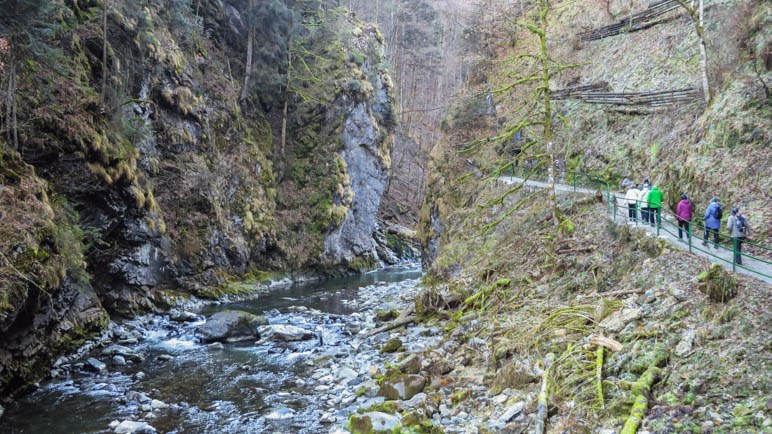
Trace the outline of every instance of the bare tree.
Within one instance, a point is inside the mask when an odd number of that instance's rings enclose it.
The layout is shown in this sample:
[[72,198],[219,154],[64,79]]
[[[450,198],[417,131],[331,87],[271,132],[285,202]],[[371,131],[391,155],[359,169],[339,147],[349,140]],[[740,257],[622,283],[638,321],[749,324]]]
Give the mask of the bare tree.
[[702,73],[702,84],[704,96],[706,103],[710,104],[712,97],[710,89],[708,74],[708,61],[704,30],[704,0],[698,0],[698,5],[696,8],[693,0],[689,1],[683,0],[675,0],[689,13],[695,28],[699,40],[701,75]]

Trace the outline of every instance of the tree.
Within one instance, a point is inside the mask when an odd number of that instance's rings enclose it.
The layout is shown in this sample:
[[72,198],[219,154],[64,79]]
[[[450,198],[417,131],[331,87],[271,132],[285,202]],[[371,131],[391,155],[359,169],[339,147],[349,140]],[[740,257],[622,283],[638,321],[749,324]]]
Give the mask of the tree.
[[676,0],[683,8],[687,10],[694,25],[699,41],[699,46],[701,59],[700,63],[701,67],[703,92],[706,103],[710,104],[712,97],[710,89],[707,64],[708,62],[704,31],[704,0],[698,0],[698,6],[694,7],[694,0],[688,2],[685,0]]
[[[505,131],[497,136],[474,141],[461,152],[475,152],[488,143],[507,143],[517,138],[527,137],[521,143],[517,159],[521,161],[527,158],[533,164],[532,172],[546,167],[551,186],[548,192],[552,220],[556,228],[564,221],[557,204],[556,189],[557,178],[555,172],[558,150],[554,140],[554,117],[567,124],[566,120],[552,109],[550,79],[564,70],[576,67],[576,64],[562,64],[551,57],[548,44],[548,20],[551,9],[549,0],[537,0],[534,10],[535,15],[516,24],[537,39],[538,51],[518,54],[510,59],[516,69],[526,71],[523,75],[518,76],[511,82],[493,91],[494,94],[504,94],[530,87],[523,98],[523,102],[513,111],[514,121]],[[487,204],[500,206],[508,196],[517,191],[521,190],[524,184],[514,186]],[[527,200],[522,200],[497,220],[485,228],[491,229],[525,204]],[[497,176],[513,167],[515,163],[511,161],[504,161],[494,168],[493,175]]]

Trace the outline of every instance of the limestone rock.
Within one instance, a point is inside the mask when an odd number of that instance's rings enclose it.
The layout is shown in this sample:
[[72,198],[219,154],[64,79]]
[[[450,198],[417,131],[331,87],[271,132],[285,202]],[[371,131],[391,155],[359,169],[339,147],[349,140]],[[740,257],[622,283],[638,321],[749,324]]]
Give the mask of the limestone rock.
[[426,379],[419,375],[412,375],[398,375],[392,378],[384,380],[379,390],[378,395],[384,397],[388,400],[409,400],[419,393],[422,392],[426,384]]
[[125,420],[115,426],[113,432],[117,434],[142,433],[154,433],[156,432],[155,428],[154,428],[145,422],[138,422]]
[[240,311],[223,311],[215,314],[208,318],[205,324],[201,325],[196,332],[197,335],[204,343],[219,342],[223,341],[232,342],[255,339],[259,337],[257,327],[268,323],[263,317],[246,312]]
[[315,338],[316,336],[313,332],[293,325],[271,325],[260,328],[260,335],[269,340],[291,342],[309,340]]
[[133,350],[125,346],[119,345],[111,345],[104,349],[103,348],[102,354],[108,356],[122,356],[126,360],[130,360],[134,362],[140,362],[144,360],[144,358]]
[[627,324],[640,318],[641,318],[641,308],[626,308],[616,312],[603,320],[600,324],[600,327],[610,332],[615,333],[621,331]]
[[380,412],[369,412],[360,415],[356,413],[349,418],[348,427],[352,434],[382,434],[391,433],[399,430],[401,426],[400,417]]

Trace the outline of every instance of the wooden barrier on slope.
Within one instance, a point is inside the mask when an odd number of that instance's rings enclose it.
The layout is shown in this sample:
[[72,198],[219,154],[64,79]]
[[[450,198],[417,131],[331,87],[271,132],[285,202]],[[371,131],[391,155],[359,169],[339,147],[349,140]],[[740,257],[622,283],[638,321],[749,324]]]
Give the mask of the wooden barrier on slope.
[[551,93],[551,98],[555,100],[575,99],[592,104],[602,104],[619,106],[658,107],[663,107],[694,102],[700,99],[702,95],[700,89],[694,88],[647,92],[617,92],[597,91],[608,89],[608,83],[599,83],[592,85],[580,86],[558,90]]
[[668,20],[657,20],[662,16],[681,7],[679,3],[674,0],[661,0],[651,4],[647,9],[622,20],[615,24],[583,32],[576,34],[581,41],[593,41],[629,32],[639,31]]

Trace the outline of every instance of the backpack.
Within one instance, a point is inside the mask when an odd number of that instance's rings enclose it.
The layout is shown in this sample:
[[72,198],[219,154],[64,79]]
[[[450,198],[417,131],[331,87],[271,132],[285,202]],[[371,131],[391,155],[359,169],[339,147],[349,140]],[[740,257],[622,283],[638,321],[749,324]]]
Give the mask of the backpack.
[[721,206],[719,205],[718,204],[714,211],[714,216],[718,219],[720,220],[723,216],[723,211]]
[[734,225],[735,229],[741,234],[745,234],[748,228],[747,221],[744,216],[740,215],[738,215],[735,220]]

